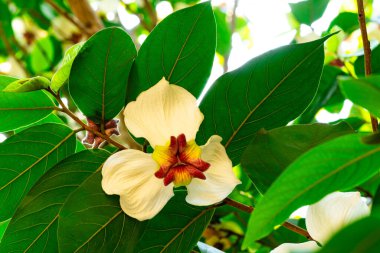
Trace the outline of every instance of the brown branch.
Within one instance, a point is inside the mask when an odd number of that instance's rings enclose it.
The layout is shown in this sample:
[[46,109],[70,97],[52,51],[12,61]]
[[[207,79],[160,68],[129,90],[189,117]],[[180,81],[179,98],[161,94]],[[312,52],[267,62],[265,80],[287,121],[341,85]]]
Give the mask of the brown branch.
[[149,1],[150,0],[144,0],[144,7],[145,7],[152,22],[152,29],[156,26],[158,21],[157,14],[153,6],[152,5]]
[[[231,17],[230,26],[231,36],[232,36],[235,30],[236,26],[236,11],[238,4],[239,0],[235,0],[234,3],[233,9]],[[224,55],[223,70],[225,74],[228,70],[228,62],[230,55],[231,51],[231,47],[226,54]]]
[[67,12],[55,3],[54,1],[50,0],[45,0],[53,9],[68,20],[76,26],[77,28],[88,36],[91,36],[92,34],[75,16],[72,16]]
[[[357,0],[358,13],[358,17],[360,28],[364,50],[364,59],[365,75],[367,76],[371,75],[371,52],[370,43],[368,39],[367,31],[366,26],[366,20],[364,8],[363,0]],[[378,130],[378,122],[377,118],[373,115],[372,114],[370,115],[371,119],[371,123],[373,132],[379,131]]]
[[67,0],[67,1],[70,6],[70,7],[74,14],[86,28],[86,29],[90,35],[91,35],[102,29],[104,27],[100,19],[93,10],[87,0]]
[[113,140],[108,136],[107,135],[93,129],[88,126],[81,120],[72,112],[68,109],[61,99],[59,95],[52,91],[53,90],[48,89],[47,91],[54,96],[60,105],[61,107],[59,111],[63,112],[65,113],[81,126],[84,129],[90,132],[91,132],[97,136],[98,136],[112,144],[116,147],[120,149],[128,149],[119,143]]
[[[251,213],[254,211],[254,207],[246,205],[229,198],[225,198],[222,203],[236,208],[247,213]],[[292,231],[305,237],[309,240],[314,240],[310,235],[307,230],[304,229],[287,221],[286,221],[281,225],[284,227]]]

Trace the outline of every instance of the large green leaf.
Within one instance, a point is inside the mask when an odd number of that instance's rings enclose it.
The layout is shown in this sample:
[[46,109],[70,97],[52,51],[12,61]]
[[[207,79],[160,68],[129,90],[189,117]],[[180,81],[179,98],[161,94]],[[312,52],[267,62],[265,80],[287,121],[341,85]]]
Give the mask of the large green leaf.
[[336,191],[350,189],[362,183],[377,173],[380,167],[380,145],[367,145],[362,140],[362,135],[358,134],[350,134],[332,140],[314,148],[302,155],[283,172],[272,185],[256,207],[249,221],[249,226],[245,242],[246,245],[269,234],[273,230],[275,226],[284,222],[292,212],[302,206],[315,203],[329,193]]
[[0,203],[2,203],[0,211],[0,221],[10,218],[22,199],[28,192],[37,180],[47,171],[57,163],[75,152],[75,133],[71,129],[64,125],[58,124],[45,124],[29,128],[17,134],[10,137],[0,144]]
[[298,157],[310,149],[322,143],[339,136],[353,132],[352,128],[347,123],[343,122],[336,125],[319,124],[307,125],[297,125],[277,128],[269,131],[259,131],[254,137],[242,156],[241,165],[259,190],[264,193],[282,172]]
[[295,3],[290,3],[291,12],[299,22],[310,26],[311,24],[322,16],[329,2],[329,0],[305,0]]
[[133,100],[137,97],[139,93],[151,87],[164,77],[171,83],[179,85],[185,88],[195,96],[199,96],[210,74],[215,53],[216,39],[216,35],[215,22],[210,3],[206,2],[173,13],[160,22],[146,39],[140,49],[133,68],[127,96],[128,101]]
[[19,206],[9,225],[0,247],[0,252],[22,251],[23,252],[58,252],[57,231],[59,212],[69,195],[80,186],[82,182],[96,171],[101,169],[102,164],[109,155],[106,151],[97,150],[91,151],[87,150],[71,156],[62,161],[44,175],[36,184],[26,196]]
[[261,128],[270,129],[285,125],[304,111],[315,95],[322,71],[324,56],[323,42],[329,37],[307,43],[285,46],[268,52],[250,61],[238,69],[223,75],[212,86],[201,103],[200,108],[205,117],[197,137],[199,143],[205,143],[211,135],[216,134],[221,136],[229,156],[235,165],[239,162],[241,154],[250,141],[251,137]]
[[71,46],[67,51],[66,51],[63,59],[61,64],[59,68],[53,76],[51,82],[50,88],[54,91],[57,92],[66,82],[69,78],[70,73],[73,61],[79,52],[83,44],[83,42]]
[[0,243],[1,243],[3,236],[5,232],[10,221],[10,218],[9,220],[3,221],[0,222]]
[[339,79],[339,84],[341,89],[344,96],[352,101],[352,102],[365,108],[378,117],[380,117],[380,75],[373,75],[357,79],[351,78],[343,78]]
[[[119,196],[109,196],[104,193],[101,187],[101,172],[94,174],[73,193],[64,205],[60,213],[58,233],[60,252],[156,252],[189,252],[195,245],[207,225],[212,215],[213,211],[198,207],[194,207],[184,203],[184,196],[183,192],[179,192],[154,219],[144,222],[140,222],[135,219],[129,217],[121,210],[119,202]],[[148,188],[146,193],[149,194]]]
[[1,92],[7,85],[18,79],[6,76],[0,76],[0,132],[4,132],[28,125],[41,119],[49,115],[54,108],[55,104],[49,96],[42,91],[35,91],[27,93],[15,93]]
[[213,215],[214,211],[207,208],[194,206],[187,204],[184,200],[186,193],[185,191],[177,191],[175,197],[173,197],[165,207],[154,219],[150,220],[140,240],[136,250],[140,252],[154,253],[159,252],[164,253],[179,252],[183,253],[191,251],[199,240],[203,231],[206,229]]
[[103,122],[112,119],[122,108],[125,104],[125,97],[129,72],[136,54],[136,50],[131,38],[124,30],[116,27],[112,27],[101,30],[90,38],[81,48],[72,65],[69,80],[69,91],[75,103],[84,114],[97,122]]
[[371,253],[380,252],[380,219],[375,217],[367,217],[352,224],[348,226],[339,232],[331,239],[326,243],[318,253]]

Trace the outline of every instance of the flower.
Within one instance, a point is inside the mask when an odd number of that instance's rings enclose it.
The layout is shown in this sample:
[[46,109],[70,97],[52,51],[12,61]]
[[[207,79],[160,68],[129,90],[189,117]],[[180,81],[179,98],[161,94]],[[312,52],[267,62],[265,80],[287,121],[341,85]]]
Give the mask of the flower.
[[[318,202],[309,206],[306,216],[306,227],[311,237],[323,245],[337,232],[344,227],[353,222],[368,215],[370,212],[369,208],[363,200],[362,200],[359,192],[335,192],[326,196]],[[313,252],[320,248],[315,241],[310,241],[298,244],[288,243],[284,243],[270,252],[275,253],[284,253],[301,251],[304,252]]]
[[124,112],[126,126],[135,137],[144,137],[150,144],[154,150],[152,154],[145,153],[141,151],[130,149],[117,152],[108,158],[102,168],[102,188],[108,194],[119,194],[121,207],[126,214],[141,221],[154,217],[165,205],[174,194],[173,187],[186,186],[188,192],[186,200],[189,204],[200,206],[207,206],[221,201],[228,196],[240,181],[235,176],[232,170],[232,164],[226,153],[225,149],[221,144],[221,137],[213,135],[204,146],[198,146],[195,141],[196,134],[203,119],[203,115],[197,105],[196,98],[183,88],[169,83],[164,78],[155,85],[138,96],[137,100],[128,104]]

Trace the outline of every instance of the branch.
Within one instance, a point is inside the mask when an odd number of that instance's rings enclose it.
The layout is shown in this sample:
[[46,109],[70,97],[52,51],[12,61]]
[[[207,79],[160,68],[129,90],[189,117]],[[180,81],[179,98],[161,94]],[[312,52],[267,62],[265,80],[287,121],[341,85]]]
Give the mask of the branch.
[[59,94],[54,93],[52,90],[48,89],[47,91],[54,96],[62,108],[58,108],[61,110],[58,110],[65,113],[81,126],[84,129],[90,132],[91,132],[97,136],[98,136],[112,144],[116,147],[120,149],[128,149],[119,143],[113,140],[108,136],[102,133],[91,128],[84,123],[72,112],[68,109],[61,99],[59,95]]
[[[246,205],[236,201],[229,198],[227,198],[223,200],[222,204],[225,204],[236,208],[242,211],[247,213],[251,213],[254,211],[254,207]],[[281,225],[284,227],[292,231],[305,237],[309,240],[314,240],[310,235],[307,230],[304,229],[287,221],[286,221]]]
[[[367,76],[371,75],[371,52],[370,43],[368,39],[367,31],[366,26],[366,21],[364,7],[363,0],[357,0],[358,13],[358,17],[362,39],[364,50],[364,59],[365,59],[364,63],[365,71],[365,75]],[[378,121],[376,117],[375,116],[371,114],[371,120],[372,128],[373,132],[379,131],[378,130]]]
[[144,0],[144,5],[152,22],[152,27],[153,27],[152,29],[156,26],[158,21],[157,14],[154,8],[150,2],[148,1],[150,0]]
[[45,0],[53,9],[68,20],[76,26],[77,28],[88,36],[91,36],[92,34],[75,16],[73,17],[63,9],[54,2],[55,1],[49,0]]
[[102,29],[104,27],[100,19],[93,10],[87,0],[67,0],[68,4],[70,5],[71,9],[75,15],[80,21],[84,26],[90,35],[91,35]]
[[[236,26],[236,11],[238,4],[239,0],[235,0],[234,3],[233,10],[231,18],[230,25],[231,36],[232,36],[235,30]],[[228,62],[230,55],[231,51],[231,47],[228,52],[224,55],[224,59],[223,68],[224,73],[226,73],[228,70]]]

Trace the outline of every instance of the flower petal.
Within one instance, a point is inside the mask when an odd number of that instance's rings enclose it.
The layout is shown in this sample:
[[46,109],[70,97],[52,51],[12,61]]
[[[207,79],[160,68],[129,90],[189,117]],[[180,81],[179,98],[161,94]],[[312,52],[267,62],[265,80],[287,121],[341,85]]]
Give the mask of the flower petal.
[[141,221],[154,217],[165,205],[174,194],[173,189],[173,185],[164,186],[163,181],[155,177],[154,174],[158,166],[156,162],[152,159],[150,155],[136,150],[124,150],[114,154],[108,158],[103,166],[102,173],[103,177],[102,182],[102,189],[108,194],[116,194],[120,195],[120,203],[123,210],[126,214]]
[[315,241],[307,241],[309,242],[299,243],[284,243],[280,245],[271,251],[271,253],[295,253],[299,252],[301,253],[310,252],[314,252],[320,249],[320,248]]
[[202,149],[201,159],[210,164],[209,169],[202,173],[206,176],[205,180],[194,178],[187,187],[188,193],[186,200],[189,204],[200,206],[210,205],[221,201],[229,195],[235,187],[236,185],[241,183],[234,174],[232,168],[232,163],[228,157],[224,148],[220,143],[222,139],[218,136],[214,135],[208,141],[205,145],[201,147]]
[[369,208],[362,199],[359,192],[336,192],[328,195],[318,202],[310,206],[308,209],[306,217],[306,226],[312,238],[323,244],[326,243],[333,234],[348,224],[369,214]]
[[141,93],[137,98],[137,100],[128,104],[124,112],[127,127],[132,134],[136,137],[145,137],[153,148],[157,145],[164,146],[169,141],[171,136],[177,136],[184,133],[188,141],[195,139],[196,134],[203,119],[203,115],[198,108],[196,99],[193,95],[183,88],[179,86],[170,84],[163,78],[158,83],[149,89]]

